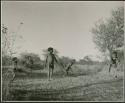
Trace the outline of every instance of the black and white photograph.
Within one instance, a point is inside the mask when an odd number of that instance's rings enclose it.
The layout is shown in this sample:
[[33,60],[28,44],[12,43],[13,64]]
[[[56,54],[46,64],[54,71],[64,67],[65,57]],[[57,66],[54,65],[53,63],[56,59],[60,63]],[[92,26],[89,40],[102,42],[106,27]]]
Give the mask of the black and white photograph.
[[124,52],[124,13],[124,9],[125,5],[124,1],[1,1],[1,102],[14,102],[12,101],[20,102],[42,102],[46,101],[53,102],[58,102],[62,101],[73,102],[77,101],[86,102],[124,102]]

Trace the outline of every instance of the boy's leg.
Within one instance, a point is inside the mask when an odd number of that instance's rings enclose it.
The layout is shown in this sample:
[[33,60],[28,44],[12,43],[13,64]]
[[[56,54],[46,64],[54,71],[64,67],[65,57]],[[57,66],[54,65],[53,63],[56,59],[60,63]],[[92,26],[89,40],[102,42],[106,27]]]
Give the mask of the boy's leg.
[[52,74],[50,75],[53,75],[54,65],[50,68],[52,69]]
[[117,64],[115,64],[115,78],[117,78],[117,74],[118,70],[117,71],[118,67],[117,69]]
[[117,62],[114,63],[115,68],[117,68]]
[[68,76],[68,70],[66,70],[67,74]]
[[50,67],[49,78],[50,81],[51,79],[51,77],[52,73],[51,75],[52,71]]
[[52,68],[52,71],[51,76],[53,76],[53,69],[55,68]]
[[49,65],[47,65],[48,73],[48,79],[50,79],[50,69]]
[[16,62],[16,71],[18,68],[18,66]]
[[49,67],[49,80],[51,80],[52,76],[52,72],[53,72],[51,67]]
[[15,72],[12,79],[10,82],[13,82],[15,78]]
[[72,68],[70,69],[73,74],[73,69]]
[[111,70],[112,64],[110,64],[109,69],[109,73]]

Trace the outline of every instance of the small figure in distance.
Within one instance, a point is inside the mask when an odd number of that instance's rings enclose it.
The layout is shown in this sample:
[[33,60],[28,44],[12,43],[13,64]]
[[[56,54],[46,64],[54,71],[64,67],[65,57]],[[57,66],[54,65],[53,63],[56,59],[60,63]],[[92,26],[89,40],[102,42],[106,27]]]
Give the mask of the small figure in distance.
[[18,59],[19,58],[15,57],[13,59],[12,57],[13,67],[13,77],[11,81],[11,82],[14,81],[15,77],[15,72],[17,71],[18,67]]
[[[109,69],[109,73],[111,70],[111,69],[113,65],[116,69],[119,61],[118,60],[117,52],[115,51],[114,51],[111,56],[111,59]],[[117,78],[117,75],[114,77]]]
[[73,69],[72,68],[72,66],[75,62],[75,59],[74,59],[66,66],[66,70],[67,76],[69,74],[69,70]]

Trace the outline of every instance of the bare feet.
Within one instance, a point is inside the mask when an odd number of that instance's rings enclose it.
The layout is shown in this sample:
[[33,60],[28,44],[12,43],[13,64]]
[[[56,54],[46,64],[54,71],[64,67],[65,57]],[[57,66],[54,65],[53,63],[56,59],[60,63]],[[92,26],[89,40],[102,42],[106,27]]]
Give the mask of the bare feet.
[[49,81],[53,80],[51,79],[53,78],[49,78]]

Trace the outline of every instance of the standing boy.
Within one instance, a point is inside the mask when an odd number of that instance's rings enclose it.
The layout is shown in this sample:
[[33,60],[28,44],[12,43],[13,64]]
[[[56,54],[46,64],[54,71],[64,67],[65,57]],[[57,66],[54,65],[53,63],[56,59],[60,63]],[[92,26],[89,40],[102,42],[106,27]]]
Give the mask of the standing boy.
[[15,77],[15,72],[17,71],[18,67],[18,61],[17,57],[15,57],[12,59],[14,68],[13,69],[13,74],[12,72],[13,76],[11,82],[14,81]]
[[49,79],[50,81],[53,74],[54,66],[55,61],[57,64],[58,62],[54,54],[53,53],[53,49],[54,48],[50,47],[48,49],[49,54],[48,52],[45,63],[45,67],[47,67],[49,71],[48,75],[49,77]]
[[[113,52],[111,58],[111,63],[110,64],[109,71],[110,73],[111,69],[113,65],[116,69],[118,64],[118,59],[117,52]],[[117,74],[115,77],[117,78]]]

